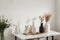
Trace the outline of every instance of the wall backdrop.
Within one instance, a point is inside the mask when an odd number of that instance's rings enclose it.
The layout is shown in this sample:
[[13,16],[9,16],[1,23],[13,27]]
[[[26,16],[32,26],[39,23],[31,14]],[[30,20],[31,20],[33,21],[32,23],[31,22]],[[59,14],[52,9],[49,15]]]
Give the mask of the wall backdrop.
[[[53,12],[55,14],[55,0],[0,0],[0,15],[3,15],[6,16],[14,21],[15,24],[18,19],[19,23],[21,23],[21,24],[25,24],[25,23],[27,19],[30,19],[35,17],[37,18],[39,16],[45,13],[45,12],[48,12],[48,11]],[[9,34],[9,32],[5,32],[5,34],[7,34],[7,35],[5,35],[5,40],[14,40],[14,36],[11,35],[11,34]],[[50,23],[51,24],[51,29],[54,30],[54,27],[55,27],[55,16],[54,15]],[[21,31],[23,31],[24,28],[24,26],[21,27]],[[38,26],[38,25],[35,25]],[[7,30],[8,30],[8,29]],[[37,29],[38,30],[38,29]],[[9,36],[10,35],[10,36]]]

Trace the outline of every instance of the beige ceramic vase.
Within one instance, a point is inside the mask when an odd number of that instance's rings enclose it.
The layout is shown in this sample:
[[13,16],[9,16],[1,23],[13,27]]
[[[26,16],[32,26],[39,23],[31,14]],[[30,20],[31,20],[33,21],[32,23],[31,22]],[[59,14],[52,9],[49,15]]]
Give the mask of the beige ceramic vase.
[[33,21],[32,24],[30,27],[30,28],[29,32],[33,34],[37,33],[36,32],[36,29]]
[[47,22],[45,25],[45,32],[50,32],[50,24]]
[[24,31],[27,35],[29,31],[29,26],[25,26],[25,29]]

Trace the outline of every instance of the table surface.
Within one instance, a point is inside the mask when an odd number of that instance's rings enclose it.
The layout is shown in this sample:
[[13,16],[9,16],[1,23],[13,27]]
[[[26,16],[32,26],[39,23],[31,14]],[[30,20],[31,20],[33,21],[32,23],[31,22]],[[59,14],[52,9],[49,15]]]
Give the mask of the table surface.
[[51,31],[47,33],[42,33],[34,35],[30,35],[18,34],[12,33],[12,34],[20,39],[30,39],[37,38],[41,38],[49,36],[53,36],[60,35],[60,33],[59,32]]

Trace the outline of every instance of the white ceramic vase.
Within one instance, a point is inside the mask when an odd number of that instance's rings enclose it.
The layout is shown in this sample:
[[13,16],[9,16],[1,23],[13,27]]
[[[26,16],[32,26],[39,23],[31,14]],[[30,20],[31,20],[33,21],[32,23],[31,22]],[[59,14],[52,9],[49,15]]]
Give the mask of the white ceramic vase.
[[15,28],[15,32],[16,34],[20,34],[20,29],[17,25]]
[[29,26],[27,26],[29,25],[25,26],[25,28],[24,32],[27,34],[29,31]]
[[35,26],[33,21],[32,25],[30,25],[29,32],[30,33],[35,34],[36,32]]
[[35,26],[33,21],[32,23],[31,30],[34,35],[36,32]]
[[50,32],[50,25],[48,21],[45,25],[45,32]]

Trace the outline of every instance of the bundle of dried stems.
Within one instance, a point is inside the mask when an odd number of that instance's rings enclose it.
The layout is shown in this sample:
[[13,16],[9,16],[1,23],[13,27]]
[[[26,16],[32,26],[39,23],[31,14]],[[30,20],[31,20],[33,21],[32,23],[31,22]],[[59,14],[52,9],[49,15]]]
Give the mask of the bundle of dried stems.
[[41,20],[42,23],[44,19],[44,16],[39,16],[39,17]]
[[45,17],[45,21],[48,22],[53,14],[49,12],[44,15]]

